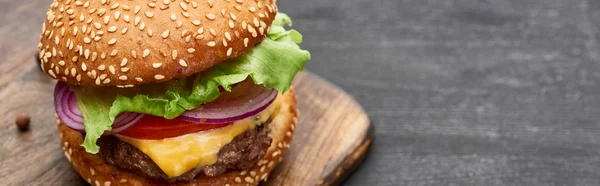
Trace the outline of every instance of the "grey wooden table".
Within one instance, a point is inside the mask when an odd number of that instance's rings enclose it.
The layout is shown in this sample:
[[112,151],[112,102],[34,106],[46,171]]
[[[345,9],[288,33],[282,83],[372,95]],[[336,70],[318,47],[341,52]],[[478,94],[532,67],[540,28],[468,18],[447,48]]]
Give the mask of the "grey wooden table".
[[308,65],[308,69],[339,85],[351,94],[364,106],[375,125],[376,137],[369,156],[361,168],[347,181],[345,185],[600,185],[600,53],[598,41],[600,26],[600,1],[592,0],[307,0],[298,1],[281,0],[279,4],[280,10],[289,14],[295,22],[294,27],[304,34],[304,47],[310,50],[313,58]]

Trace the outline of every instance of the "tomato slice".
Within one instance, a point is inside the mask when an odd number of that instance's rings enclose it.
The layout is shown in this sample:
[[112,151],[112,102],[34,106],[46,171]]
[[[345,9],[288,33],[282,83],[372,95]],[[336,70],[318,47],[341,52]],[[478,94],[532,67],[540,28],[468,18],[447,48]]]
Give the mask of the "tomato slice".
[[194,123],[183,120],[177,118],[170,120],[160,117],[149,115],[145,115],[140,121],[129,128],[119,133],[119,135],[140,139],[150,139],[154,140],[175,137],[196,132],[224,127],[229,125],[232,123],[216,124],[202,124]]

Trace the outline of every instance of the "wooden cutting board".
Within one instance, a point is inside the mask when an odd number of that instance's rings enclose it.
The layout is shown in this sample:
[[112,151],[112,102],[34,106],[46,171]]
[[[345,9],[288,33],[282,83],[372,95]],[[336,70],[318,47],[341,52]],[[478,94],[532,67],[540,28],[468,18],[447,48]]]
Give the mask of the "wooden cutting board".
[[[11,54],[11,61],[0,62],[0,70],[3,74],[0,78],[0,112],[1,116],[0,131],[0,185],[86,185],[85,181],[77,174],[64,156],[58,139],[54,116],[53,99],[53,87],[55,83],[38,69],[35,60],[35,48],[23,53]],[[264,185],[338,185],[361,163],[373,138],[373,131],[367,116],[360,106],[345,92],[313,74],[306,72],[298,74],[293,84],[297,93],[300,114],[294,140],[289,151],[285,155],[284,161],[278,165]],[[27,132],[21,132],[16,128],[15,119],[19,113],[28,113],[31,117],[31,129]],[[10,71],[3,71],[7,68],[14,69]]]

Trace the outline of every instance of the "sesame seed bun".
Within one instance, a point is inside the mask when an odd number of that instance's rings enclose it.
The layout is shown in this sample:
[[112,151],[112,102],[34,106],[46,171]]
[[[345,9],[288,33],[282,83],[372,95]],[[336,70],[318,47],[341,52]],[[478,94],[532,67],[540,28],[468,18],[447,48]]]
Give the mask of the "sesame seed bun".
[[150,185],[157,186],[164,185],[187,186],[195,185],[198,186],[219,186],[228,185],[232,186],[245,185],[258,185],[260,181],[266,181],[269,174],[274,168],[276,164],[282,161],[284,152],[289,148],[289,144],[293,137],[293,132],[297,122],[296,98],[293,90],[284,94],[280,110],[278,114],[269,125],[269,135],[273,140],[264,157],[253,167],[247,170],[239,170],[229,171],[222,175],[214,177],[198,176],[194,180],[187,182],[177,182],[170,184],[148,179],[106,163],[101,157],[86,152],[80,145],[83,141],[83,137],[80,132],[75,131],[58,121],[58,132],[62,143],[65,156],[73,165],[75,169],[86,181],[92,185]]
[[147,1],[115,0],[86,1],[80,0],[54,0],[46,14],[47,18],[44,22],[39,44],[41,68],[52,78],[75,85],[94,86],[112,86],[129,87],[138,84],[161,82],[198,73],[226,60],[239,56],[264,39],[277,12],[275,0],[169,0]]

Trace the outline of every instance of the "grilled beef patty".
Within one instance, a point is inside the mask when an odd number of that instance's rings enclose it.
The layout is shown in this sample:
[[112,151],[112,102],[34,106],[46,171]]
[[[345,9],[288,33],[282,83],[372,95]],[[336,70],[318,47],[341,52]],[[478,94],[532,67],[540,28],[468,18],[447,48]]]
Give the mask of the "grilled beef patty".
[[112,136],[104,136],[97,141],[100,148],[99,155],[107,162],[120,168],[135,172],[139,175],[149,178],[159,180],[163,180],[168,182],[181,181],[186,181],[194,179],[197,175],[216,176],[223,174],[229,169],[246,169],[250,168],[258,162],[265,154],[271,144],[272,140],[268,135],[268,130],[265,124],[256,127],[254,130],[249,130],[242,134],[235,137],[232,142],[224,146],[218,153],[218,159],[215,164],[206,166],[206,165],[199,166],[177,177],[170,178],[156,165],[152,159],[132,145],[120,140],[116,137]]

